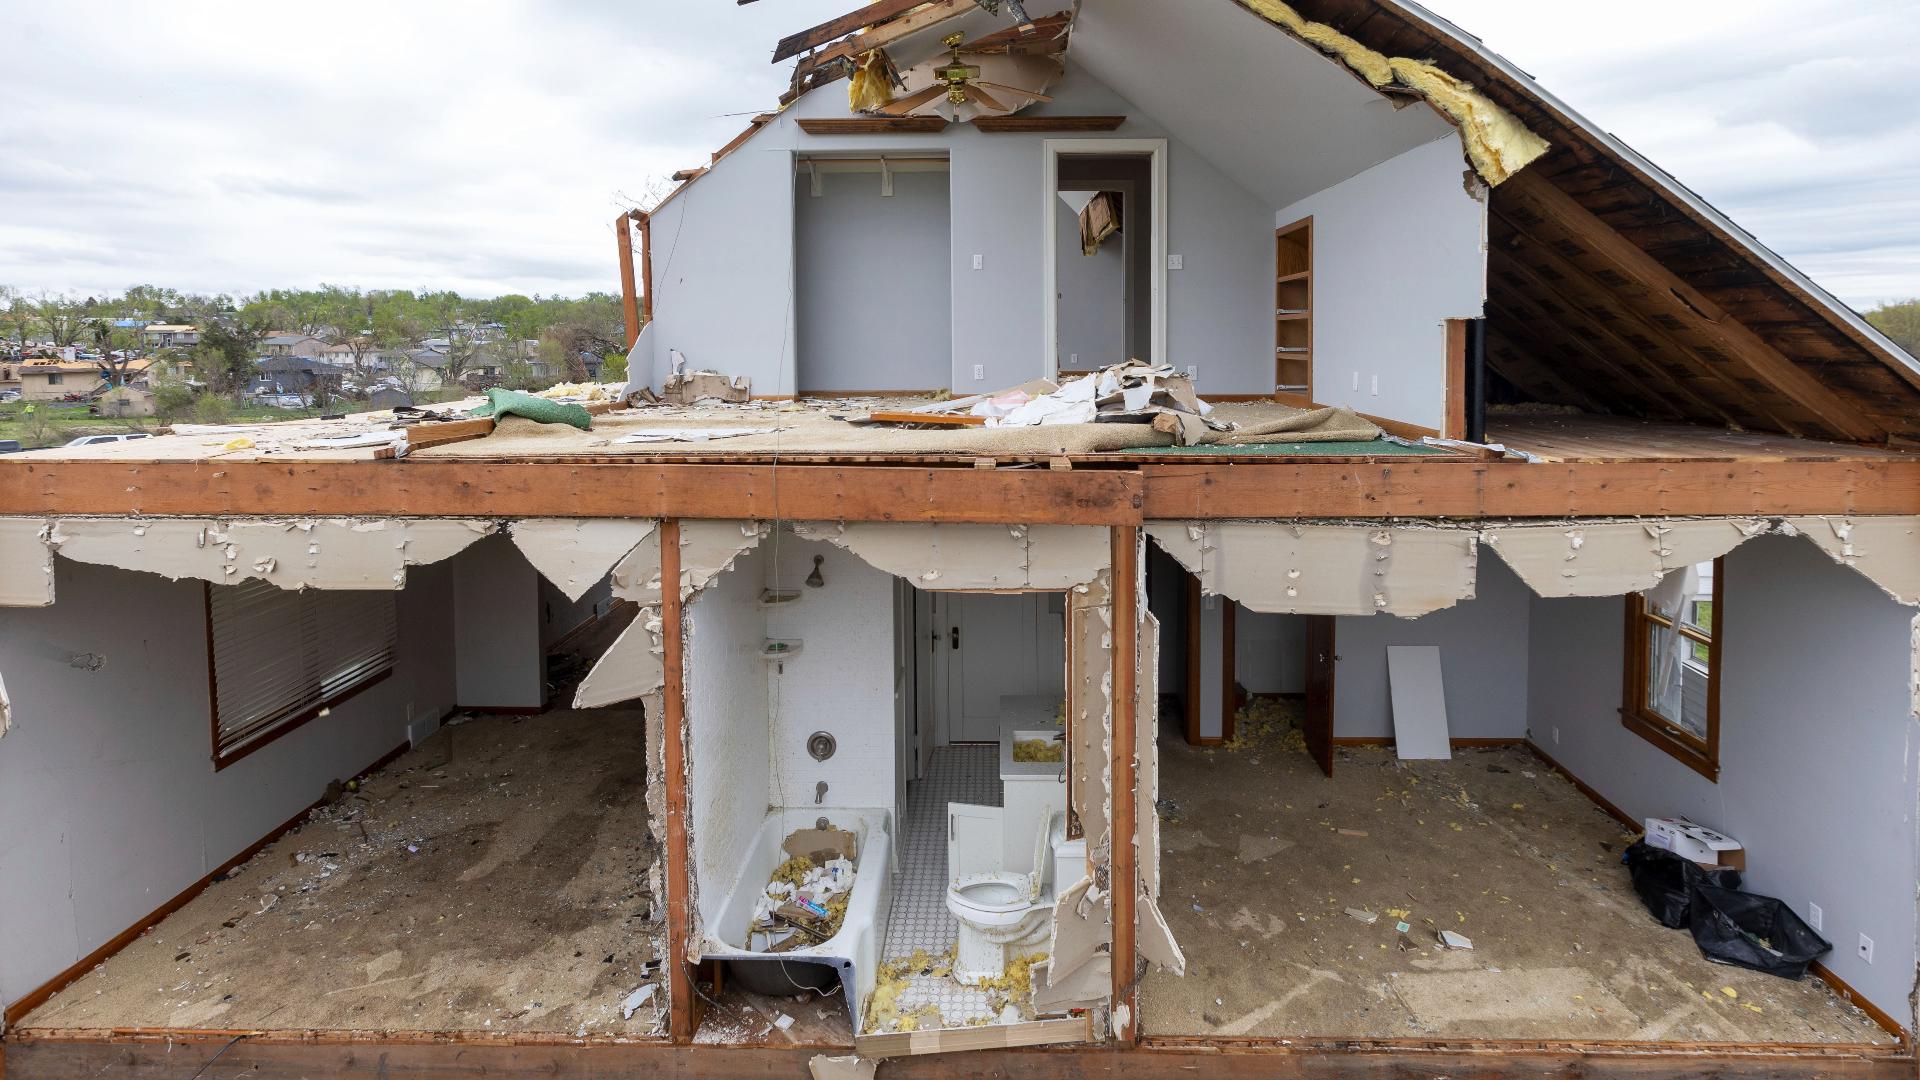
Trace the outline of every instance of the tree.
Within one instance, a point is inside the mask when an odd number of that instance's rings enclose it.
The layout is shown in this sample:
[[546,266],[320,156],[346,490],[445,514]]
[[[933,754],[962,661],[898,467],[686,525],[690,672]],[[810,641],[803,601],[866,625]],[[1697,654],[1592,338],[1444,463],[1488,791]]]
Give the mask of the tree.
[[69,298],[48,293],[43,291],[32,305],[35,317],[55,345],[60,347],[73,346],[79,341],[87,322],[84,305]]
[[0,285],[0,337],[11,336],[19,347],[24,348],[29,333],[37,319],[32,303],[24,294],[12,286]]
[[112,321],[104,318],[95,318],[88,322],[88,333],[100,355],[99,363],[105,380],[113,387],[126,386],[128,370],[135,357],[136,338],[130,331],[115,326]]
[[201,320],[200,343],[192,350],[195,367],[204,383],[214,392],[228,394],[237,400],[244,394],[256,371],[255,357],[260,343],[272,330],[267,310],[257,308],[238,312],[228,316]]
[[1888,303],[1866,313],[1867,320],[1912,355],[1920,356],[1920,298],[1897,303]]

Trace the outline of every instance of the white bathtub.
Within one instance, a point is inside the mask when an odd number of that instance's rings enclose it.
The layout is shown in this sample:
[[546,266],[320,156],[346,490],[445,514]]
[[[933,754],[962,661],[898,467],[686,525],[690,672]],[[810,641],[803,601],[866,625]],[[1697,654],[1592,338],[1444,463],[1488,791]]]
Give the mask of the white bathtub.
[[[731,964],[797,962],[825,964],[838,970],[855,1030],[859,1030],[865,999],[874,987],[892,899],[891,811],[883,809],[843,809],[805,807],[771,811],[760,827],[715,918],[704,928],[703,957],[726,960]],[[756,902],[775,869],[786,859],[781,844],[796,830],[812,828],[824,816],[832,827],[848,830],[856,835],[856,879],[843,925],[835,937],[818,945],[776,954],[749,951],[745,947]]]

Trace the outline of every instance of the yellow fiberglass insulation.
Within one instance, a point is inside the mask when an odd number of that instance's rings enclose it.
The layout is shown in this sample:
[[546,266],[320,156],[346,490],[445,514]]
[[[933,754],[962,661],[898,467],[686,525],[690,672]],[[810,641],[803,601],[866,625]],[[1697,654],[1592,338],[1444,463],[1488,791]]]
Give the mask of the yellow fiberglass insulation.
[[880,109],[892,103],[894,98],[889,72],[889,64],[882,50],[874,49],[862,56],[849,82],[849,103],[853,112],[862,113]]
[[1466,152],[1476,172],[1491,185],[1498,185],[1547,151],[1548,143],[1523,125],[1515,116],[1470,86],[1427,61],[1385,56],[1327,25],[1307,20],[1282,0],[1242,0],[1252,11],[1342,62],[1378,89],[1393,85],[1417,92],[1458,125]]

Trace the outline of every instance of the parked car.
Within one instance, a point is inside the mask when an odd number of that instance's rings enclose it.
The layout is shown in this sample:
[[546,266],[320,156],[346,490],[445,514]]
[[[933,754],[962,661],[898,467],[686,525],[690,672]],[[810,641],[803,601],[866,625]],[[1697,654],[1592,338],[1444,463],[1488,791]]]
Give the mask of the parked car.
[[6,439],[8,440],[0,440],[0,454],[13,453],[22,452],[24,448],[18,440]]
[[6,403],[15,402],[21,400],[22,394],[21,390],[17,389],[9,389],[4,391],[0,391],[0,403]]
[[64,446],[69,447],[86,446],[152,438],[152,433],[136,432],[120,434],[101,434],[81,436],[71,440]]

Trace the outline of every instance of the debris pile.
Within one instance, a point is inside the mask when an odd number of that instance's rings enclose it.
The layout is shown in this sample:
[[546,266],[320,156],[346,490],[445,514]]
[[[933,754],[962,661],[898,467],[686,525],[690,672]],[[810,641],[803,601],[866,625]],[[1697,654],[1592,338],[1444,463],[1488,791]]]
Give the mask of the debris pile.
[[1194,445],[1210,433],[1231,431],[1232,425],[1209,419],[1213,409],[1193,389],[1192,380],[1172,367],[1134,360],[1060,384],[1039,379],[1000,391],[938,402],[907,411],[913,422],[996,427],[1010,427],[1097,423],[1142,423],[1173,436],[1179,445]]
[[835,937],[844,922],[857,874],[853,861],[844,857],[821,858],[817,855],[794,855],[775,869],[755,907],[749,938],[750,943],[765,941],[756,951],[779,953],[820,945]]

